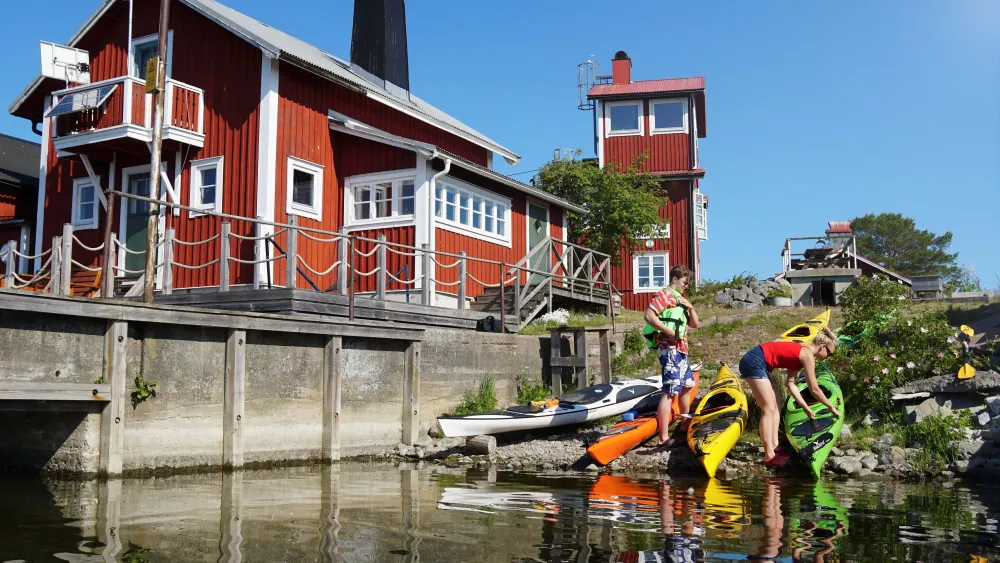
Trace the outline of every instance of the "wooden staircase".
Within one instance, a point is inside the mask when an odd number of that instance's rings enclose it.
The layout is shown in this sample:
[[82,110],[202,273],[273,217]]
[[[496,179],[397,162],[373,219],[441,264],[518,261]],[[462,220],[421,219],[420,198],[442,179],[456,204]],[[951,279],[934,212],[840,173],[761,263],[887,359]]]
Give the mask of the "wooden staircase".
[[[520,311],[515,316],[515,293],[513,288],[505,288],[503,310],[507,312],[506,319],[506,328],[515,333],[540,314],[548,305],[548,293],[544,291],[539,292],[527,302],[521,303]],[[501,294],[499,286],[488,289],[476,297],[471,306],[472,310],[491,313],[499,320],[501,315]]]

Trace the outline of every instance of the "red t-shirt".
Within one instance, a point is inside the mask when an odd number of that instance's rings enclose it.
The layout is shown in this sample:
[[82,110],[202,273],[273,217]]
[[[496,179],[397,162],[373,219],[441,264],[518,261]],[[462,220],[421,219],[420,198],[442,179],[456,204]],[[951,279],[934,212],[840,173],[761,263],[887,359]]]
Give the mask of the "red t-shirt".
[[761,344],[764,357],[769,370],[778,369],[784,369],[793,371],[802,369],[803,366],[799,356],[803,346],[801,343],[781,341]]

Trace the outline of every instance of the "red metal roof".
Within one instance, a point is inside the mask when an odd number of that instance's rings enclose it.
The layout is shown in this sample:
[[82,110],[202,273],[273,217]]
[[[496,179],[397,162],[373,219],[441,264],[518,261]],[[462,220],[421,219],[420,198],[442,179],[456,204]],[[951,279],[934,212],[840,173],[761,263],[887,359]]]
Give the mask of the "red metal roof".
[[672,176],[681,177],[703,177],[707,171],[703,168],[698,168],[696,169],[660,171],[651,171],[648,173],[655,175],[668,177]]
[[678,78],[651,80],[634,81],[628,84],[598,84],[588,92],[588,98],[625,95],[637,95],[695,91],[705,89],[705,77],[691,77],[689,78]]

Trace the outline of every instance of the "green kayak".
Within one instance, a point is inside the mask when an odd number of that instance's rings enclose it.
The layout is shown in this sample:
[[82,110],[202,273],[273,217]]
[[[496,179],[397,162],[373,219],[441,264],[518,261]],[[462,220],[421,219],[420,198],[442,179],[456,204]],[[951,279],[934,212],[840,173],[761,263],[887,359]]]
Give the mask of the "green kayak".
[[816,415],[815,421],[811,421],[796,403],[793,397],[789,396],[785,406],[783,418],[786,437],[802,459],[809,465],[818,479],[823,466],[840,435],[844,420],[845,413],[843,392],[830,371],[828,365],[822,362],[817,362],[817,381],[824,393],[840,413],[840,417],[834,417],[830,410],[813,398],[807,387],[804,374],[800,375],[797,382],[801,394]]

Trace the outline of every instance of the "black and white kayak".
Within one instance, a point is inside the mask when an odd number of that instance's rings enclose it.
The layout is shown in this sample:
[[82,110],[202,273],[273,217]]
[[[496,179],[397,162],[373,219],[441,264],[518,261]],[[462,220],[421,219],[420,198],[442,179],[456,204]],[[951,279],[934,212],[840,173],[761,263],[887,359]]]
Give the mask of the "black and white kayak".
[[438,422],[445,436],[450,437],[472,436],[577,424],[610,416],[619,415],[633,409],[644,399],[661,391],[661,377],[659,375],[643,379],[629,379],[591,386],[562,396],[541,406],[514,406],[499,411],[470,415],[438,417]]

